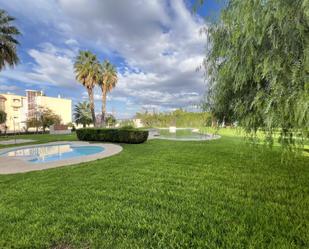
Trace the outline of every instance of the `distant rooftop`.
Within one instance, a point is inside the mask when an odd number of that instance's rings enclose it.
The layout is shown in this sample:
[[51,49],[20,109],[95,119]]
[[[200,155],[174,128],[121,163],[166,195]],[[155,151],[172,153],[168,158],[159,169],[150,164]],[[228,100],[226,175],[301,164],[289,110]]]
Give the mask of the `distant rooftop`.
[[[52,96],[46,96],[46,95],[43,90],[38,90],[26,89],[25,92],[32,93],[39,93],[39,96],[36,97],[43,97],[54,98],[63,99],[67,99],[72,100],[69,98],[62,97],[59,93],[56,97]],[[9,95],[13,95],[23,97],[27,97],[27,94],[26,96],[17,94],[15,93],[8,92],[4,93],[0,93],[0,95],[3,94]]]

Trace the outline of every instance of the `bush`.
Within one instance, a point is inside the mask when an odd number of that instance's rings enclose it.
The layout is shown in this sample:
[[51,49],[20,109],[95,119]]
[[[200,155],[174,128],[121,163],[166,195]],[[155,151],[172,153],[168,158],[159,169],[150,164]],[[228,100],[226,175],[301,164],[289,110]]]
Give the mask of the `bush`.
[[119,129],[126,130],[130,130],[134,129],[134,126],[130,125],[127,125],[123,126]]
[[130,129],[120,129],[88,128],[77,129],[76,132],[77,136],[79,140],[86,141],[96,141],[107,142],[126,143],[135,144],[142,143],[146,141],[148,137],[148,131],[144,130]]

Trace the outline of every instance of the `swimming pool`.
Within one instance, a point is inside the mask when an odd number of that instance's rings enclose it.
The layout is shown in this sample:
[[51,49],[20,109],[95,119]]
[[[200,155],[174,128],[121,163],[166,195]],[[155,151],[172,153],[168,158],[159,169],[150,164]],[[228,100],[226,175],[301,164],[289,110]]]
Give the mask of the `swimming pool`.
[[45,144],[32,145],[20,146],[12,148],[0,149],[0,174],[8,174],[21,173],[33,171],[42,170],[70,165],[83,163],[112,156],[121,152],[122,151],[122,147],[118,145],[109,143],[93,143],[78,141],[62,141],[58,142],[53,142]]
[[17,149],[13,149],[7,152],[0,155],[2,157],[9,157],[20,158],[25,160],[31,163],[37,163],[50,162],[78,157],[91,155],[103,152],[104,151],[104,147],[92,145],[84,146],[79,146],[69,143],[64,144],[50,145],[45,145],[35,146]]
[[165,128],[151,129],[149,132],[151,138],[163,139],[172,140],[189,141],[193,141],[210,140],[220,138],[220,136],[216,135],[205,134],[201,133],[198,129],[188,128],[176,128],[172,127],[173,129],[169,128]]

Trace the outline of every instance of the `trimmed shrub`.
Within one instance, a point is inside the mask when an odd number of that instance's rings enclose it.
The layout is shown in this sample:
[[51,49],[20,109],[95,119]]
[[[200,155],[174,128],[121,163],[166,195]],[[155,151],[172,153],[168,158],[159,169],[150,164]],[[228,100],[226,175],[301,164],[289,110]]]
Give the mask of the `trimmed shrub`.
[[125,129],[129,130],[128,129],[130,130],[135,129],[134,126],[130,125],[125,125],[127,126],[123,126],[119,129],[127,130]]
[[148,137],[148,131],[144,130],[130,129],[117,129],[97,128],[82,128],[75,131],[79,140],[86,141],[96,141],[107,142],[126,143],[135,144],[142,143],[146,141]]

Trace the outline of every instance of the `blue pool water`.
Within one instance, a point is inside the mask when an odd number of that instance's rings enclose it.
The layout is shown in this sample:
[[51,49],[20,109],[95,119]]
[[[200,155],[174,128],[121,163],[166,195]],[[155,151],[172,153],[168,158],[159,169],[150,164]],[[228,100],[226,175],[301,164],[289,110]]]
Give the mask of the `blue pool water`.
[[58,145],[46,145],[36,146],[19,149],[12,150],[0,156],[17,157],[24,157],[28,161],[32,163],[53,162],[53,161],[62,160],[78,157],[96,154],[104,151],[104,147],[92,145],[90,146],[79,146],[71,144],[60,144]]

